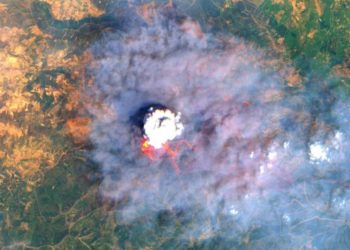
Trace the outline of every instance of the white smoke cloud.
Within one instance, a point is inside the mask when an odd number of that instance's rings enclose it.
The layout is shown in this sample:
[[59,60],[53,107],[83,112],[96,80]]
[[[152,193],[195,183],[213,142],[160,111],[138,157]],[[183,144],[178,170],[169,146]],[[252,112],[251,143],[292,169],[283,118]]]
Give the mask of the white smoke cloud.
[[[183,232],[183,237],[193,237],[198,240],[206,234],[239,240],[248,232],[256,230],[263,234],[247,242],[251,249],[266,249],[271,245],[278,249],[285,249],[311,246],[315,247],[330,246],[347,230],[344,223],[349,217],[350,195],[347,190],[349,174],[347,168],[349,145],[347,140],[349,133],[350,106],[343,101],[334,102],[330,106],[319,101],[317,108],[308,93],[301,90],[290,91],[285,86],[284,75],[269,68],[269,61],[266,55],[249,44],[233,37],[218,38],[208,34],[197,36],[198,32],[190,29],[196,25],[186,25],[186,31],[169,15],[158,14],[152,24],[133,29],[129,33],[117,36],[110,34],[92,48],[95,58],[89,68],[95,80],[96,97],[109,112],[95,111],[91,139],[95,146],[94,158],[101,166],[104,177],[101,188],[101,193],[120,204],[117,211],[118,221],[122,223],[130,223],[144,216],[150,216],[163,211],[182,211],[177,219],[189,216],[191,221]],[[183,133],[171,143],[172,148],[178,147],[179,151],[175,159],[164,153],[156,160],[150,160],[140,151],[141,132],[131,120],[140,108],[151,103],[159,103],[182,113]],[[315,99],[322,98],[332,92],[320,91]],[[174,160],[180,169],[179,175],[174,170]],[[326,114],[332,117],[332,124],[325,119]],[[193,146],[187,146],[180,141],[184,140]],[[345,247],[349,242],[343,239]]]

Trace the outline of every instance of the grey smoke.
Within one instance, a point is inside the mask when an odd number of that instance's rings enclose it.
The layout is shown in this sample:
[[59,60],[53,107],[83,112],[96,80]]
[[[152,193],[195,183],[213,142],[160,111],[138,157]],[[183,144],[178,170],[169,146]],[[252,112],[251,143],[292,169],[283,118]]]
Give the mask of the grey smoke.
[[[326,249],[337,245],[337,249],[346,249],[350,247],[349,229],[346,223],[350,212],[349,171],[348,167],[350,106],[344,98],[337,98],[338,93],[328,88],[327,81],[316,83],[318,87],[305,90],[291,90],[286,85],[284,71],[274,72],[270,66],[268,56],[248,43],[233,37],[218,37],[208,34],[201,38],[182,31],[178,22],[167,14],[158,14],[153,25],[136,25],[126,34],[108,34],[92,48],[95,58],[89,68],[95,82],[95,98],[102,102],[103,109],[95,111],[91,139],[95,146],[93,157],[100,164],[104,177],[101,187],[101,193],[119,204],[116,214],[118,223],[131,224],[141,218],[154,216],[163,211],[173,211],[184,226],[181,237],[199,240],[204,234],[240,241],[250,230],[260,232],[246,244],[251,249],[295,249],[304,247]],[[167,155],[153,162],[140,152],[141,131],[129,120],[141,107],[150,103],[161,103],[181,113],[185,128],[179,140],[185,140],[192,144],[193,149],[182,144],[176,161],[182,171],[177,176]]]

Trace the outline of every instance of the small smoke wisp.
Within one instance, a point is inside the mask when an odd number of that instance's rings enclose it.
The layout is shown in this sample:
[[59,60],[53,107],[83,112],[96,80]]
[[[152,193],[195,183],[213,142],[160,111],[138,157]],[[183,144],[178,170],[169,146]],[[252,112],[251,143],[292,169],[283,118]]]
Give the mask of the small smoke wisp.
[[[260,231],[246,243],[253,249],[267,249],[272,243],[277,249],[301,248],[305,246],[332,246],[337,238],[341,238],[350,212],[350,193],[346,188],[349,176],[347,169],[349,142],[350,105],[343,101],[326,102],[333,94],[320,83],[320,88],[311,94],[302,90],[290,90],[285,85],[285,74],[271,70],[269,57],[249,44],[233,37],[221,37],[200,33],[196,24],[187,18],[178,19],[170,12],[155,14],[151,21],[130,27],[130,31],[122,35],[108,34],[91,48],[95,57],[88,69],[95,81],[94,97],[107,112],[92,111],[94,116],[91,139],[95,146],[92,157],[100,164],[103,175],[101,193],[120,204],[116,212],[118,222],[130,224],[146,216],[152,217],[163,211],[171,211],[183,225],[181,237],[200,240],[208,234],[238,241],[250,232]],[[152,109],[146,118],[138,115],[141,108],[148,107],[154,103],[160,103],[170,110]],[[146,157],[154,152],[149,152],[149,145],[156,149],[155,157]]]

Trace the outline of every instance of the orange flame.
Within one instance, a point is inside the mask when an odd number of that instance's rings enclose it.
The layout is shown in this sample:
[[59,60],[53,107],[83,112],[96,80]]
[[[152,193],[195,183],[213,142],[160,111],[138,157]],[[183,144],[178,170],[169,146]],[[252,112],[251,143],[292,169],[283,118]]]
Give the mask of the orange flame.
[[178,149],[174,150],[168,145],[170,144],[164,144],[163,147],[164,150],[169,156],[174,169],[177,175],[180,174],[180,168],[176,161],[176,160],[178,153]]
[[[179,166],[176,161],[176,159],[180,150],[180,146],[184,144],[189,148],[193,150],[193,146],[188,142],[184,140],[178,142],[174,150],[171,146],[168,144],[170,143],[163,144],[162,149],[169,157],[176,173],[176,174],[180,174],[181,171]],[[153,146],[149,144],[149,141],[145,138],[143,138],[141,142],[141,149],[142,153],[146,155],[150,160],[154,161],[156,158],[156,150]]]
[[145,138],[144,138],[141,143],[141,150],[149,159],[153,161],[154,160],[155,160],[154,152],[155,154],[155,148],[149,144],[148,140]]

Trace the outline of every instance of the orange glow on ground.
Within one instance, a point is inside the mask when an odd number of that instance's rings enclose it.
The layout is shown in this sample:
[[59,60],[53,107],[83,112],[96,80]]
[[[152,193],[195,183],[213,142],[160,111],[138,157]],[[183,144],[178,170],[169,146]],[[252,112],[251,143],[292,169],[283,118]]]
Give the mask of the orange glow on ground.
[[184,140],[182,140],[176,144],[175,150],[168,144],[170,143],[163,144],[162,148],[160,149],[156,149],[151,145],[150,145],[148,140],[145,137],[141,142],[141,150],[144,155],[148,158],[153,161],[156,160],[156,153],[160,151],[164,153],[168,156],[171,161],[173,167],[176,174],[180,174],[181,171],[176,159],[180,150],[180,146],[182,145],[186,145],[189,149],[193,149],[193,146],[188,142]]
[[141,149],[142,153],[146,155],[149,159],[153,161],[154,159],[155,161],[155,148],[149,144],[148,140],[144,138],[141,143]]
[[169,144],[165,144],[164,143],[163,148],[166,153],[170,158],[171,162],[176,173],[176,174],[180,174],[180,168],[176,161],[177,155],[178,155],[178,151],[177,149],[175,150],[172,149]]

